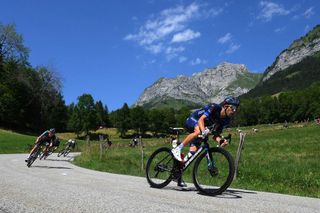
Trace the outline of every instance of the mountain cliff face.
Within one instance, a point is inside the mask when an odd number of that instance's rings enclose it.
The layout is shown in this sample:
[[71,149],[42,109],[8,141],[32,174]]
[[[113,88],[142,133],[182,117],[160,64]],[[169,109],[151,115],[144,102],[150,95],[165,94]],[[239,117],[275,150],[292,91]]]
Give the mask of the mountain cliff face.
[[155,107],[164,102],[168,103],[169,106],[176,103],[177,101],[183,104],[198,106],[209,103],[209,102],[220,103],[226,96],[231,95],[238,96],[250,90],[258,83],[261,78],[261,74],[250,73],[244,65],[240,64],[233,64],[225,62],[212,69],[207,69],[201,72],[193,74],[191,77],[183,76],[179,76],[175,78],[161,78],[151,86],[147,88],[139,98],[135,105]]
[[313,30],[308,33],[303,37],[293,42],[290,46],[290,47],[283,51],[282,52],[276,59],[274,63],[265,71],[264,76],[262,80],[263,82],[267,80],[273,75],[278,72],[287,68],[290,66],[298,63],[308,56],[311,56],[315,54],[320,51],[320,25],[317,25]]

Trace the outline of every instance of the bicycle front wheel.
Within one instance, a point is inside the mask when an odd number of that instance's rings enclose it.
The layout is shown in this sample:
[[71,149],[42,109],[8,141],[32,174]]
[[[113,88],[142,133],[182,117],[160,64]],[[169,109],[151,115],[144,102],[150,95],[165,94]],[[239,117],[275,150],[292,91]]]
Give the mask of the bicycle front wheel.
[[169,184],[172,178],[172,173],[174,166],[174,158],[172,154],[170,149],[166,147],[162,147],[164,148],[160,148],[153,153],[148,160],[146,167],[146,176],[147,180],[151,187],[158,188],[162,188]]
[[68,150],[64,152],[63,156],[65,157],[69,154],[71,150],[69,148]]
[[213,196],[220,194],[228,188],[232,182],[234,174],[234,162],[232,157],[229,152],[223,149],[218,147],[214,147],[209,149],[208,153],[204,152],[203,154],[199,156],[195,163],[193,171],[193,181],[197,189],[202,193]]
[[30,167],[31,167],[31,166],[38,157],[40,153],[40,151],[41,151],[39,147],[30,155],[30,156],[27,162],[27,166]]

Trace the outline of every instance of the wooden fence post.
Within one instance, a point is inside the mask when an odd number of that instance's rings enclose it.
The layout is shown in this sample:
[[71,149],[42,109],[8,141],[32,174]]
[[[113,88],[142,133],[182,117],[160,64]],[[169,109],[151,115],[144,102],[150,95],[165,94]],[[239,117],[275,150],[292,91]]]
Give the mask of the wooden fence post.
[[142,136],[140,135],[139,137],[140,141],[141,155],[141,169],[143,172],[144,168],[144,152],[143,147]]
[[104,138],[103,135],[99,135],[100,147],[100,155],[99,159],[101,160],[102,158],[104,146],[103,148],[103,142]]
[[235,161],[235,166],[234,181],[236,178],[238,173],[239,163],[241,155],[241,153],[243,149],[246,134],[242,132],[240,132],[240,140],[236,156]]

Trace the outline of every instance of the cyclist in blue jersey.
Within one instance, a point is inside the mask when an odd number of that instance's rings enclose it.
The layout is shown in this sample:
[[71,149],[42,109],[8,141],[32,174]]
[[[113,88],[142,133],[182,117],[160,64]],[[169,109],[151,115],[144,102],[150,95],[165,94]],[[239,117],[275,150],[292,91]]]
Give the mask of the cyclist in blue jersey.
[[224,127],[228,126],[238,107],[240,103],[239,99],[235,97],[230,96],[225,98],[223,102],[219,105],[214,103],[207,105],[201,109],[197,110],[190,115],[187,119],[185,125],[186,128],[190,134],[183,140],[181,144],[172,150],[174,157],[179,161],[183,161],[181,158],[181,151],[183,147],[187,145],[191,142],[190,146],[190,150],[191,154],[196,152],[198,148],[197,140],[199,135],[204,138],[209,134],[209,130],[204,127],[209,126],[213,126],[215,131],[214,138],[216,141],[220,143],[222,147],[226,146],[228,144],[227,140],[223,140],[220,135]]
[[50,129],[44,132],[36,139],[35,144],[35,145],[31,151],[28,158],[25,161],[27,162],[32,153],[36,150],[36,147],[41,145],[44,144],[49,144],[46,147],[47,150],[48,146],[53,146],[51,145],[55,143],[56,139],[55,132],[55,129],[53,128]]

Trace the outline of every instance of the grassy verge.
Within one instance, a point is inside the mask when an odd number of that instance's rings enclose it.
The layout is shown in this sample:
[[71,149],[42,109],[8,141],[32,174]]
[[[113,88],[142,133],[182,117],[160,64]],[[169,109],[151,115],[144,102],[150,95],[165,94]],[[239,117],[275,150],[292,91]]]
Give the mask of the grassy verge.
[[5,130],[1,130],[0,128],[0,154],[13,153],[24,153],[30,150],[30,149],[36,138],[35,136],[31,136],[20,134]]

